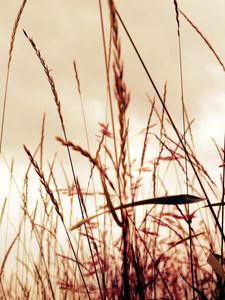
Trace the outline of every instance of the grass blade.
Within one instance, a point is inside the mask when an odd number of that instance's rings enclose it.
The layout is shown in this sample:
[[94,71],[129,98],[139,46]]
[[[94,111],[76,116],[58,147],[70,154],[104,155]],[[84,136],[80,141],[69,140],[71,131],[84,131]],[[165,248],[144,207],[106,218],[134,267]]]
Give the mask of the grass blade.
[[[176,205],[193,204],[204,200],[206,199],[202,198],[192,195],[184,194],[180,194],[182,195],[176,195],[161,197],[152,198],[128,203],[121,206],[120,206],[113,208],[113,211],[116,210],[133,207],[145,205],[158,205],[156,204],[163,205]],[[70,228],[71,231],[76,229],[80,227],[82,225],[102,215],[111,212],[112,214],[112,209],[110,209],[105,211],[94,215],[87,218],[84,218],[78,222]]]
[[207,263],[210,264],[214,271],[224,280],[225,280],[225,274],[224,270],[222,266],[219,262],[214,254],[210,253],[207,259]]

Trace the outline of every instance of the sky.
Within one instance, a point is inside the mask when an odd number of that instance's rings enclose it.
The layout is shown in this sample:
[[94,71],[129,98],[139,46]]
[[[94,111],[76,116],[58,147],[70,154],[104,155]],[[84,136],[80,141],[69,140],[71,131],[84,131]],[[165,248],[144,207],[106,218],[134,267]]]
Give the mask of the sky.
[[[14,171],[19,181],[29,161],[23,149],[23,143],[34,152],[39,142],[43,115],[46,114],[45,149],[46,160],[52,160],[56,151],[60,160],[65,159],[65,151],[54,138],[62,135],[59,120],[48,82],[41,66],[34,52],[22,31],[23,28],[34,40],[49,67],[54,78],[61,102],[64,119],[69,139],[86,148],[84,128],[80,102],[73,70],[73,59],[77,63],[91,148],[94,153],[96,146],[96,136],[99,132],[99,122],[105,122],[106,101],[107,97],[106,80],[98,1],[94,0],[44,0],[34,1],[28,0],[20,21],[16,36],[10,73],[2,150],[8,162],[14,159]],[[224,135],[225,95],[225,73],[210,50],[181,15],[180,24],[183,66],[184,92],[185,102],[190,119],[195,119],[193,130],[198,155],[217,178],[221,173],[219,156],[211,140],[212,136],[222,148]],[[165,82],[167,82],[167,101],[169,110],[177,124],[181,129],[180,83],[177,28],[173,0],[137,0],[115,1],[118,10],[135,42],[158,88],[162,94]],[[148,113],[150,108],[146,93],[153,98],[155,94],[123,30],[120,25],[125,82],[131,93],[131,102],[129,110],[131,127],[135,134],[146,126]],[[225,46],[223,42],[225,34],[225,2],[221,0],[212,0],[185,1],[179,0],[178,4],[180,9],[196,24],[217,52],[221,59],[225,63]],[[2,111],[8,56],[8,52],[14,20],[22,2],[17,0],[0,1],[0,107]],[[3,200],[8,190],[5,180],[8,176],[4,162],[0,173],[2,189],[0,196]],[[109,37],[109,13],[107,2],[102,0],[107,42]],[[80,158],[77,157],[78,173],[83,175],[84,171]],[[134,140],[130,147],[135,151],[136,144]]]

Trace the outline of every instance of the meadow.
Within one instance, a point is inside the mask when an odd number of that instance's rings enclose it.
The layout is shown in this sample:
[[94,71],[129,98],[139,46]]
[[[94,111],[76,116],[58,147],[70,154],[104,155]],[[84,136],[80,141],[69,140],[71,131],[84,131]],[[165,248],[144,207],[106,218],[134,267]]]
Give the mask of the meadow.
[[[4,92],[2,104],[0,147],[0,175],[5,188],[0,204],[1,245],[0,256],[0,299],[174,299],[225,299],[224,282],[224,240],[225,137],[222,145],[216,139],[212,140],[219,175],[216,179],[210,175],[195,146],[195,121],[189,116],[186,98],[181,19],[190,28],[219,67],[224,73],[225,69],[222,60],[204,32],[180,9],[178,1],[171,1],[176,39],[179,83],[176,89],[179,98],[172,109],[168,83],[158,86],[142,56],[143,49],[139,49],[124,19],[113,0],[103,4],[98,0],[103,68],[106,94],[102,110],[104,114],[93,127],[97,129],[94,133],[87,119],[99,109],[94,106],[87,112],[80,73],[76,59],[71,64],[72,73],[75,89],[77,111],[70,123],[63,109],[73,110],[72,104],[63,102],[52,70],[38,41],[27,28],[21,28],[20,23],[29,1],[23,0],[15,18],[11,34],[4,84],[0,84]],[[40,120],[39,134],[29,132],[36,145],[31,147],[29,140],[19,140],[27,169],[16,176],[14,159],[9,159],[3,148],[8,138],[6,125],[10,89],[13,79],[13,64],[17,62],[14,56],[19,30],[27,47],[26,54],[38,67],[37,71],[49,89],[48,99],[56,125],[55,134],[52,138],[59,151],[46,154],[48,117],[49,112],[38,116]],[[150,88],[145,92],[145,100],[132,101],[133,87],[126,82],[126,70],[135,58]],[[132,60],[127,58],[123,47],[124,39],[132,52]],[[136,110],[139,115],[142,110],[142,123],[132,119]],[[81,120],[82,126],[73,128],[71,124],[77,119]],[[29,107],[35,111],[35,104],[30,103],[24,111],[29,116]],[[20,203],[16,211],[16,202]]]

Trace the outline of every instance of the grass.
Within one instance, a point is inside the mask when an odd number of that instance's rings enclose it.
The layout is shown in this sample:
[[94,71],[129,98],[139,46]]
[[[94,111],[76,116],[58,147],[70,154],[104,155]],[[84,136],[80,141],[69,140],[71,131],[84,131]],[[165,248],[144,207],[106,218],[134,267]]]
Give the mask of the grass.
[[[23,187],[18,187],[17,180],[14,176],[14,164],[9,165],[2,152],[4,125],[7,108],[10,68],[17,29],[27,1],[23,1],[16,18],[11,37],[3,105],[0,147],[2,161],[9,170],[10,182],[10,191],[15,184],[21,202],[18,228],[8,217],[9,197],[4,198],[0,219],[0,223],[14,229],[14,237],[10,242],[6,233],[6,246],[1,258],[0,271],[0,290],[1,299],[155,299],[224,299],[224,211],[224,184],[225,165],[224,148],[214,143],[220,155],[222,175],[221,186],[217,186],[195,153],[192,123],[189,119],[186,108],[182,61],[182,50],[180,18],[183,17],[196,32],[223,68],[223,63],[210,43],[199,29],[179,8],[178,1],[174,1],[174,14],[177,26],[180,68],[180,80],[182,119],[182,132],[178,127],[170,112],[167,102],[167,83],[162,96],[147,67],[123,19],[112,0],[108,1],[110,25],[109,41],[106,40],[106,28],[104,22],[102,4],[99,0],[99,9],[101,25],[110,119],[106,124],[100,123],[96,152],[91,151],[90,139],[77,64],[73,62],[74,77],[81,103],[87,149],[69,140],[62,110],[62,105],[54,78],[35,40],[24,30],[24,37],[31,47],[31,54],[39,61],[50,88],[61,128],[62,136],[56,137],[58,144],[66,149],[70,166],[70,177],[62,164],[60,165],[66,187],[62,187],[62,182],[57,181],[57,157],[53,155],[52,161],[46,163],[44,151],[46,123],[43,116],[40,141],[35,151],[30,150],[27,142],[23,141],[28,166],[24,176]],[[137,138],[140,157],[134,157],[132,152],[129,109],[132,98],[125,80],[121,34],[123,29],[156,97],[147,96],[149,100],[148,117],[145,128],[139,133]],[[87,181],[86,188],[81,185],[81,178],[77,176],[74,152],[89,162],[83,175]],[[37,188],[38,200],[31,206],[31,194],[35,188],[31,180],[34,175],[40,182]],[[169,180],[172,175],[176,186],[174,195],[170,193]],[[16,261],[12,270],[7,270],[7,265],[14,254]],[[153,158],[148,161],[151,151],[155,152]],[[155,104],[160,103],[161,109]]]

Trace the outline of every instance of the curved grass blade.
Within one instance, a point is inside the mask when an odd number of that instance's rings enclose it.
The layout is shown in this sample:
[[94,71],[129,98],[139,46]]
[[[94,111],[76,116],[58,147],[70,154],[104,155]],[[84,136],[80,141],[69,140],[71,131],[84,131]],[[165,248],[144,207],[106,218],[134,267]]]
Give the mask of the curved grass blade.
[[[211,206],[215,207],[220,206],[218,207],[222,206],[225,206],[225,203],[221,202],[218,202],[211,204]],[[201,208],[207,208],[210,206],[208,205],[206,205]]]
[[[116,210],[133,207],[145,205],[174,205],[192,204],[195,203],[206,200],[203,198],[201,198],[194,195],[184,194],[178,194],[180,195],[175,195],[160,197],[153,198],[141,200],[134,202],[128,203],[121,206],[115,207],[114,210]],[[70,228],[71,231],[74,230],[84,224],[89,222],[95,218],[96,218],[104,214],[111,212],[111,210],[109,209],[89,217],[81,220],[74,225]]]
[[176,205],[191,204],[195,203],[206,200],[204,199],[194,195],[184,194],[178,194],[180,195],[175,195],[160,197],[153,198],[137,201],[133,203],[124,204],[122,207],[122,208],[126,208],[134,206],[138,206],[150,204],[167,205]]
[[210,253],[207,259],[207,263],[211,265],[212,269],[224,280],[225,280],[225,272],[222,265],[220,263],[214,254]]

